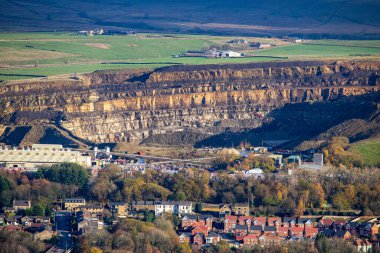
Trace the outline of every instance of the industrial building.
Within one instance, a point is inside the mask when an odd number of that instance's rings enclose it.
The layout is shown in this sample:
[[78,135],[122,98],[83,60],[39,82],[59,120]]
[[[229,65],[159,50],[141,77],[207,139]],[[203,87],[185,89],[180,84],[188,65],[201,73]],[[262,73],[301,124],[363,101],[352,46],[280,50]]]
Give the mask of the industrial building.
[[34,170],[40,167],[45,166],[49,166],[60,163],[69,162],[76,163],[81,165],[87,167],[91,166],[91,157],[83,155],[81,152],[63,148],[62,145],[40,144],[33,144],[31,148],[26,148],[20,149],[14,148],[10,149],[6,148],[0,148],[0,167],[13,168],[18,168],[30,170]]

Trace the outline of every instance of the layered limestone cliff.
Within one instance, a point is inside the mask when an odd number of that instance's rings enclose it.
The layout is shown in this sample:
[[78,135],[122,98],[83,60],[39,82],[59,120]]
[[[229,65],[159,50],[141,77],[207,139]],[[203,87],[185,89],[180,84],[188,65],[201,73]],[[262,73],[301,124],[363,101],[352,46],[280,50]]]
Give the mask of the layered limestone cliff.
[[77,137],[95,142],[115,142],[119,141],[140,142],[152,135],[169,134],[174,132],[195,131],[207,136],[226,132],[257,128],[270,119],[266,117],[268,113],[287,104],[324,101],[330,101],[345,96],[356,96],[378,91],[380,87],[380,62],[279,62],[271,63],[195,66],[181,66],[169,67],[151,71],[102,71],[84,75],[79,80],[48,82],[11,84],[0,88],[0,111],[1,123],[25,125],[54,122],[69,131]]

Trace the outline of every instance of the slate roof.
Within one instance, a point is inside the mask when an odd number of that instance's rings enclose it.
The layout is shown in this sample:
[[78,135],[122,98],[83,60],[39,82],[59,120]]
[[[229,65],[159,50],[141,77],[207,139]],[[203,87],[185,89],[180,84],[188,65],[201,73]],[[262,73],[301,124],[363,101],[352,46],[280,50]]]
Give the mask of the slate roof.
[[262,231],[262,229],[263,229],[261,225],[251,225],[250,230],[255,231]]
[[236,225],[235,230],[248,230],[248,225]]
[[271,231],[275,232],[276,231],[276,227],[274,226],[264,226],[264,229],[262,230],[267,231],[273,232]]

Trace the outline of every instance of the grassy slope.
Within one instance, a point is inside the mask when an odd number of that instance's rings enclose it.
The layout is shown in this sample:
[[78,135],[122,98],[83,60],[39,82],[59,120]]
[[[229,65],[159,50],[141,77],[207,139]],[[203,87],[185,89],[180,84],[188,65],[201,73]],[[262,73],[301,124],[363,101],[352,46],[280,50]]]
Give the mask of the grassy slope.
[[359,155],[363,160],[365,164],[370,165],[380,165],[380,137],[374,137],[376,138],[372,138],[355,143],[351,146],[350,150],[355,153]]
[[[187,64],[236,63],[243,62],[264,61],[275,60],[265,57],[238,59],[175,58],[171,56],[189,50],[198,50],[219,42],[221,43],[229,39],[225,37],[186,35],[163,36],[157,35],[115,36],[98,36],[90,37],[80,36],[64,33],[0,33],[0,64],[7,67],[0,70],[0,80],[8,80],[28,78],[35,76],[46,76],[87,72],[102,69],[133,68],[148,68],[164,66],[178,63]],[[325,45],[314,45],[298,44],[275,47],[270,49],[253,51],[251,53],[261,56],[272,56],[289,57],[289,59],[317,59],[326,58],[357,59],[352,55],[371,55],[371,57],[380,57],[380,41],[344,41],[322,40],[312,42]],[[103,49],[90,46],[87,43],[105,44],[110,49]],[[104,61],[113,61],[122,62],[127,64],[99,64]],[[25,52],[31,52],[26,57]],[[253,37],[250,41],[256,41]]]

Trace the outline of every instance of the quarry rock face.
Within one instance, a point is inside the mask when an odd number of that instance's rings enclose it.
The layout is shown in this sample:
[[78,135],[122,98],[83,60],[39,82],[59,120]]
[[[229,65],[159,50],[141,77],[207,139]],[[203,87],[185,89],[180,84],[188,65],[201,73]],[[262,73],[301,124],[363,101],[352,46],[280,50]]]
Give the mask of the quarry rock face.
[[[22,82],[0,86],[0,124],[30,125],[44,123],[53,123],[65,129],[75,136],[94,142],[114,142],[125,141],[138,143],[151,136],[187,131],[195,131],[205,135],[214,135],[227,131],[238,131],[260,127],[270,119],[267,115],[274,110],[293,103],[314,103],[322,101],[332,101],[340,97],[361,95],[380,91],[380,62],[314,62],[288,62],[193,66],[177,66],[145,71],[102,71],[84,75],[74,80]],[[325,117],[330,117],[327,112]]]

